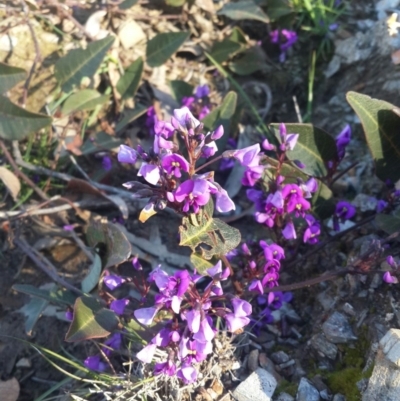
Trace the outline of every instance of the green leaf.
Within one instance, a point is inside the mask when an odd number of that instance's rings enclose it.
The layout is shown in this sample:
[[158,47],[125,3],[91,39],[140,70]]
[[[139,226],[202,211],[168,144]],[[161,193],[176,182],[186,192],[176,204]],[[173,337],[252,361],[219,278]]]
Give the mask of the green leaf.
[[268,15],[272,21],[274,21],[282,17],[289,15],[293,12],[293,8],[290,5],[286,0],[268,0],[267,6],[268,14]]
[[205,259],[209,260],[215,256],[224,255],[236,247],[240,242],[241,236],[239,230],[230,226],[218,219],[212,217],[214,205],[211,198],[207,205],[197,214],[192,214],[188,217],[182,218],[182,224],[179,229],[180,235],[180,246],[189,246],[193,252]]
[[122,10],[126,10],[129,9],[135,5],[137,2],[138,4],[138,0],[126,0],[122,2],[117,6]]
[[35,325],[37,321],[41,315],[43,311],[47,306],[49,302],[46,300],[39,298],[32,298],[29,303],[25,304],[20,310],[26,317],[25,324],[25,331],[28,336],[30,336]]
[[268,68],[266,55],[262,49],[258,46],[256,46],[248,49],[239,55],[237,59],[229,63],[229,68],[235,73],[239,75],[249,75],[257,71],[262,70]]
[[92,110],[96,107],[105,103],[109,99],[109,95],[101,95],[98,91],[91,89],[84,89],[73,94],[67,98],[63,105],[62,110],[62,115],[67,115],[75,111]]
[[117,326],[119,321],[114,312],[108,309],[104,308],[98,300],[92,297],[83,296],[77,299],[74,306],[74,316],[70,327],[66,335],[65,341],[70,342],[75,342],[90,339],[107,337]]
[[55,65],[55,76],[58,82],[61,86],[64,92],[70,92],[75,87],[79,87],[83,78],[86,77],[92,78],[95,74],[106,54],[106,53],[116,39],[110,35],[105,38],[88,44],[86,49],[76,49],[69,51],[67,55],[58,60]]
[[185,42],[189,36],[190,32],[170,32],[166,33],[159,33],[147,43],[146,54],[146,58],[147,64],[151,67],[156,67],[161,65],[165,63],[181,46]]
[[186,1],[187,0],[165,0],[166,4],[173,7],[180,7],[184,5]]
[[378,227],[379,228],[385,232],[390,235],[400,231],[400,217],[396,215],[378,214],[375,217],[375,222]]
[[102,269],[102,265],[100,256],[97,254],[94,255],[94,260],[91,265],[89,269],[89,271],[86,277],[82,280],[81,284],[81,288],[84,293],[88,293],[94,289],[97,285],[101,274]]
[[30,112],[10,102],[8,98],[0,96],[0,138],[11,140],[21,140],[30,134],[39,130],[51,124],[52,118],[45,115]]
[[143,64],[143,59],[144,58],[140,57],[132,63],[126,70],[123,76],[119,80],[116,86],[116,88],[121,95],[122,99],[133,98],[138,88],[142,75],[144,63]]
[[320,219],[325,219],[331,217],[335,210],[335,203],[333,198],[333,194],[327,185],[320,181],[318,181],[318,190],[314,194],[312,200],[312,210],[317,214]]
[[169,83],[170,89],[171,87],[172,94],[175,100],[180,103],[184,97],[188,97],[193,95],[194,87],[186,82],[182,80],[171,80]]
[[87,139],[80,149],[83,155],[87,155],[96,152],[104,150],[110,150],[118,147],[124,142],[119,138],[117,138],[102,131]]
[[[334,139],[327,133],[323,130],[310,124],[301,124],[291,123],[286,125],[287,133],[295,133],[299,134],[298,140],[294,150],[286,152],[288,159],[293,161],[298,160],[302,162],[306,166],[301,171],[308,175],[316,177],[323,177],[327,175],[327,163],[336,159],[337,157],[336,144]],[[279,124],[271,124],[270,127],[274,131],[276,138],[280,138],[279,131]]]
[[99,243],[102,243],[106,245],[106,259],[105,268],[120,264],[127,260],[130,256],[132,251],[131,245],[125,235],[117,225],[109,222],[105,223],[94,221],[89,226],[86,234],[89,245],[93,247]]
[[26,78],[26,70],[16,67],[10,66],[6,64],[0,62],[0,95],[6,92],[13,87],[18,83]]
[[190,257],[190,260],[193,265],[198,273],[202,275],[205,275],[207,270],[214,266],[214,264],[205,259],[200,255],[196,253],[192,253]]
[[142,115],[147,111],[147,107],[144,106],[140,104],[137,104],[134,109],[126,109],[123,111],[123,115],[121,120],[117,123],[116,128],[115,127],[116,132],[119,132],[129,124],[134,121]]
[[230,58],[233,54],[240,50],[242,46],[238,43],[230,40],[229,39],[225,39],[224,41],[218,42],[215,43],[210,51],[210,55],[219,63],[221,63],[225,61]]
[[73,305],[77,297],[74,293],[68,290],[59,289],[56,288],[52,290],[39,289],[34,286],[30,285],[19,284],[15,284],[12,288],[16,291],[35,297],[43,299],[49,301],[53,303],[67,305]]
[[244,45],[248,44],[247,43],[246,35],[240,27],[235,26],[232,30],[232,32],[229,38],[231,41]]
[[228,3],[224,5],[222,9],[218,11],[217,15],[224,15],[234,20],[242,20],[246,19],[257,20],[262,22],[269,23],[270,22],[268,17],[260,7],[255,4],[253,0],[241,0],[234,3]]
[[394,182],[400,179],[400,170],[399,166],[400,160],[400,117],[394,111],[397,107],[387,102],[369,97],[369,96],[353,92],[348,92],[346,96],[347,100],[360,119],[365,133],[367,142],[375,163],[376,175],[383,181],[390,179]]

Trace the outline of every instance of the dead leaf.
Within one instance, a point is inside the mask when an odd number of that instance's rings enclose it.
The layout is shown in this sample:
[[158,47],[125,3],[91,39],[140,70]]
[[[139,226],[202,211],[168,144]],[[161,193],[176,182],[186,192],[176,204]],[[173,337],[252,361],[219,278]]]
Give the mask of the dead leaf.
[[214,14],[215,12],[214,4],[212,0],[195,0],[195,2],[196,6],[211,14]]
[[127,50],[133,47],[140,42],[146,40],[146,36],[141,27],[137,22],[131,20],[123,23],[120,27],[118,31],[118,36],[121,42],[123,48]]
[[0,381],[0,392],[2,401],[17,401],[18,397],[19,397],[20,387],[19,383],[16,378],[12,378],[12,379],[5,381]]
[[65,148],[70,151],[75,155],[78,156],[82,155],[80,148],[83,144],[82,137],[78,134],[73,137],[72,141],[65,143]]
[[21,189],[21,185],[19,180],[17,176],[12,172],[6,168],[2,166],[0,166],[0,178],[3,182],[4,184],[7,188],[14,201],[16,201],[19,193]]

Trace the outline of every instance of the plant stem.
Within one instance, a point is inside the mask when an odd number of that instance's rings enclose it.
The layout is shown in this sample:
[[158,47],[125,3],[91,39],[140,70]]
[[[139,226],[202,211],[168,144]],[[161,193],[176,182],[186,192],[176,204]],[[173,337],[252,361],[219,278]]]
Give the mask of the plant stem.
[[223,156],[221,155],[207,162],[200,166],[194,171],[195,173],[204,168],[208,166],[221,159],[222,159]]

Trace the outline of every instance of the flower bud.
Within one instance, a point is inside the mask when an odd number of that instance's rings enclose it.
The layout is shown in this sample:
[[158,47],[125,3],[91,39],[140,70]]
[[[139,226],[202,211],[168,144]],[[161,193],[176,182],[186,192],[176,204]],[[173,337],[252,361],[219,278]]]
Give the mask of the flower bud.
[[211,138],[214,140],[217,140],[221,138],[224,134],[224,127],[221,125],[219,125],[215,131],[211,134]]

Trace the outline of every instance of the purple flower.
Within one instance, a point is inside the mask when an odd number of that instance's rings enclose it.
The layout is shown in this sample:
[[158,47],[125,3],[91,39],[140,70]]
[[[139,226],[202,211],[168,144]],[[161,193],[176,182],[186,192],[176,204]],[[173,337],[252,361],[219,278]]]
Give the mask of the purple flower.
[[64,225],[63,228],[65,231],[73,231],[74,229],[74,225]]
[[[222,188],[219,188],[219,190],[215,192],[211,192],[214,194],[215,198],[215,208],[218,212],[223,213],[228,212],[232,210],[235,210],[235,204],[229,196],[227,192],[227,191]],[[209,184],[211,190],[213,184]]]
[[[206,317],[200,322],[200,327],[197,333],[194,334],[193,339],[198,341],[202,343],[207,342],[211,342],[212,340],[215,336],[215,334],[213,330],[207,317]],[[211,322],[211,317],[210,320]]]
[[125,279],[119,276],[115,275],[106,275],[108,276],[104,276],[103,281],[104,284],[112,291],[118,287],[123,283],[125,282]]
[[105,370],[107,368],[106,367],[105,363],[101,362],[100,356],[98,355],[94,356],[91,356],[85,359],[84,364],[88,369],[101,372]]
[[284,29],[279,32],[279,30],[275,30],[270,33],[270,39],[272,43],[276,43],[277,45],[279,42],[279,45],[281,52],[279,59],[280,59],[280,62],[284,62],[286,58],[286,53],[288,49],[294,45],[298,38],[296,32],[289,30]]
[[250,303],[246,301],[242,300],[238,298],[234,298],[231,300],[232,306],[233,304],[234,312],[235,316],[240,317],[244,317],[250,315],[252,312],[252,307]]
[[242,179],[242,184],[246,186],[254,186],[258,180],[262,177],[262,174],[264,170],[264,166],[253,166],[247,168]]
[[157,345],[152,343],[150,343],[145,347],[139,352],[138,352],[136,356],[137,358],[138,359],[144,363],[151,363],[152,360],[156,349],[157,347]]
[[211,139],[215,141],[216,140],[220,139],[224,134],[224,129],[223,125],[219,125],[215,131],[211,134]]
[[159,266],[150,273],[148,279],[149,282],[155,282],[160,291],[164,291],[167,287],[169,283],[169,277],[167,273],[161,269],[159,264]]
[[139,176],[143,176],[144,179],[148,182],[153,185],[156,185],[160,179],[160,170],[158,166],[150,164],[143,162],[141,166],[137,175]]
[[289,221],[283,229],[282,231],[282,235],[288,240],[292,239],[296,239],[297,237],[294,225],[292,221]]
[[202,107],[199,113],[199,119],[201,120],[207,116],[211,111],[209,107],[207,106],[203,106],[205,107]]
[[102,158],[102,166],[105,171],[110,171],[112,167],[112,162],[111,158],[107,155]]
[[263,249],[266,261],[278,260],[278,261],[285,258],[285,254],[283,248],[278,245],[274,243],[270,245],[269,245],[264,241],[260,241],[260,245]]
[[388,257],[387,255],[386,262],[392,267],[396,267],[396,263],[395,262],[393,256],[389,255]]
[[310,224],[311,223],[308,223],[309,225],[305,231],[303,237],[303,242],[305,243],[314,244],[318,242],[319,241],[317,237],[321,234],[320,228],[320,224],[314,220],[314,222]]
[[201,151],[202,157],[207,158],[214,156],[215,154],[218,150],[218,148],[215,142],[216,141],[211,141],[202,147]]
[[197,378],[197,372],[195,368],[193,366],[184,364],[178,371],[177,373],[177,377],[181,379],[184,383],[185,384],[189,384],[195,382]]
[[[120,349],[122,342],[122,335],[119,333],[114,333],[109,339],[104,342],[104,344],[115,350],[116,350]],[[106,348],[103,348],[103,352],[108,356],[111,354],[111,350]]]
[[250,167],[254,167],[259,166],[259,161],[260,145],[256,144],[242,149],[230,151],[223,152],[229,156],[226,157],[233,157],[239,161],[243,166]]
[[189,164],[185,158],[184,157],[177,154],[170,154],[172,155],[167,155],[163,157],[162,162],[162,166],[166,171],[169,175],[173,175],[178,178],[182,177],[181,176],[181,170],[188,172],[189,170]]
[[109,308],[114,311],[117,315],[123,315],[125,308],[129,303],[129,300],[125,298],[121,299],[112,301]]
[[72,321],[74,316],[74,315],[73,311],[69,310],[68,309],[65,313],[65,317],[68,321]]
[[208,96],[210,92],[209,86],[207,85],[201,85],[203,86],[198,86],[195,91],[195,96],[198,98],[203,98]]
[[264,293],[263,286],[260,280],[253,280],[249,286],[249,288],[248,286],[249,291],[259,292],[257,293],[262,294]]
[[262,143],[263,150],[264,149],[268,151],[271,151],[276,149],[274,145],[270,143],[269,142],[267,139],[264,139]]
[[168,361],[159,363],[156,363],[154,369],[154,374],[156,375],[165,374],[172,377],[173,376],[174,376],[176,372],[176,368],[175,364],[171,363],[173,362],[169,360]]
[[188,325],[189,328],[192,333],[196,333],[200,330],[201,316],[200,311],[195,309],[188,311],[186,314],[186,318]]
[[339,160],[343,158],[345,154],[345,150],[351,139],[351,129],[349,125],[346,125],[344,129],[340,132],[336,138],[336,143]]
[[144,308],[135,310],[134,313],[135,318],[142,324],[145,325],[151,325],[153,321],[153,320],[156,315],[158,311],[158,308],[154,307],[150,307],[148,308]]
[[124,163],[135,164],[137,160],[138,154],[136,150],[129,147],[125,145],[120,145],[120,147],[117,158],[118,158],[118,161]]
[[162,136],[167,139],[172,137],[175,130],[171,123],[170,123],[163,121],[157,121],[154,126],[155,135]]
[[200,125],[200,121],[197,120],[192,114],[188,107],[184,106],[183,108],[177,109],[174,110],[174,116],[171,120],[172,125],[178,130],[185,132],[188,132],[188,130],[196,128]]
[[389,284],[397,284],[398,282],[398,281],[397,277],[391,275],[390,272],[385,272],[383,276],[383,281]]
[[376,208],[376,212],[379,213],[380,213],[388,206],[388,202],[387,202],[383,200],[378,200]]
[[187,213],[192,206],[194,213],[198,213],[199,209],[199,206],[203,206],[207,204],[210,198],[210,194],[207,180],[201,179],[197,179],[195,180],[191,179],[182,183],[174,193],[175,200],[180,203],[184,202],[183,211]]
[[345,201],[341,201],[337,203],[335,211],[336,216],[342,220],[342,221],[350,219],[355,216],[356,211],[355,207],[349,203]]

